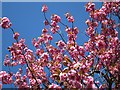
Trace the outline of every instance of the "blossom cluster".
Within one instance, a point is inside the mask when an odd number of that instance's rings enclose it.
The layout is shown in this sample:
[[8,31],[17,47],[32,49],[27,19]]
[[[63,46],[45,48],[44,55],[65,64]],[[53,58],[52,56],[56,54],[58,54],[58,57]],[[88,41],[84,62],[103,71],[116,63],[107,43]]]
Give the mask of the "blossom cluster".
[[[51,15],[50,21],[48,20],[46,16],[46,12],[48,11],[48,7],[45,5],[42,6],[42,11],[44,15],[45,20],[44,22],[45,26],[42,30],[41,34],[37,39],[35,38],[32,39],[32,44],[35,48],[35,53],[33,50],[29,49],[25,43],[25,39],[21,38],[20,40],[19,37],[19,33],[15,32],[14,31],[10,26],[11,26],[10,22],[8,18],[4,17],[1,22],[1,27],[5,29],[9,28],[11,29],[13,33],[13,38],[17,41],[12,44],[13,45],[8,47],[8,51],[10,52],[10,57],[6,54],[4,61],[4,66],[10,67],[17,66],[21,66],[21,68],[19,68],[17,72],[11,72],[1,71],[0,74],[0,82],[3,84],[9,84],[14,83],[15,87],[22,88],[33,88],[37,89],[44,88],[51,88],[51,89],[55,88],[59,90],[63,88],[71,89],[72,88],[81,88],[79,89],[85,88],[89,88],[93,89],[98,88],[102,89],[105,88],[110,88],[108,89],[114,88],[118,89],[119,88],[119,84],[120,62],[120,41],[118,37],[117,27],[119,26],[115,20],[108,16],[111,14],[115,15],[119,20],[119,2],[103,2],[102,7],[98,9],[95,8],[95,4],[91,2],[90,2],[85,5],[85,9],[88,13],[90,17],[90,18],[85,21],[85,22],[87,26],[86,32],[86,36],[89,37],[87,43],[86,41],[83,45],[79,45],[76,41],[79,30],[77,26],[74,26],[74,17],[69,13],[65,13],[66,20],[73,25],[69,28],[67,24],[65,24],[61,21],[61,17],[56,14]],[[50,42],[54,39],[52,35],[54,34],[58,34],[61,38],[61,40],[56,41],[56,47]],[[63,38],[63,37],[60,30],[60,24],[64,26],[65,26],[65,30],[64,30],[67,36],[67,39]],[[22,67],[25,66],[25,68]],[[1,88],[1,83],[0,86]]]

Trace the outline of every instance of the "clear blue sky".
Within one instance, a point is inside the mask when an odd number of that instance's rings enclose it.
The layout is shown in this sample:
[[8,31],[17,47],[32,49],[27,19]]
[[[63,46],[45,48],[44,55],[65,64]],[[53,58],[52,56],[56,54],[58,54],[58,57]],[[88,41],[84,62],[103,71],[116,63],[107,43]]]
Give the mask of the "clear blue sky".
[[[25,38],[27,44],[29,48],[34,50],[34,48],[31,43],[32,38],[37,38],[41,33],[42,28],[44,28],[43,22],[44,18],[42,13],[41,11],[41,7],[44,3],[45,4],[47,5],[49,9],[47,13],[48,20],[49,18],[50,20],[50,15],[55,14],[59,15],[60,16],[62,21],[70,26],[72,25],[70,24],[68,24],[67,20],[66,20],[64,15],[66,12],[70,12],[74,17],[75,21],[74,25],[78,27],[81,32],[85,33],[85,30],[87,27],[85,23],[85,20],[89,17],[87,13],[86,11],[85,13],[85,7],[84,9],[85,2],[69,3],[49,3],[45,2],[45,3],[40,2],[34,3],[24,3],[26,2],[20,3],[10,3],[6,2],[8,3],[2,3],[2,16],[6,16],[7,17],[11,20],[12,24],[12,27],[15,31],[20,33],[20,38]],[[12,37],[12,33],[9,29],[7,30],[3,30],[2,33],[2,58],[4,61],[4,56],[10,53],[7,51],[7,47],[10,46],[11,46],[12,42],[15,42]],[[84,42],[87,41],[87,37],[79,32],[77,39],[77,41],[79,45],[83,45]],[[60,39],[60,37],[56,35],[54,35],[54,41],[53,39],[52,43]],[[63,32],[65,39],[66,37],[64,31],[64,29],[62,25],[61,30]],[[96,7],[98,8],[102,5],[100,3],[96,3]],[[4,66],[3,65],[3,70],[7,70],[9,68],[4,68]],[[17,70],[14,68],[10,68],[14,71]],[[10,87],[6,85],[2,87]]]

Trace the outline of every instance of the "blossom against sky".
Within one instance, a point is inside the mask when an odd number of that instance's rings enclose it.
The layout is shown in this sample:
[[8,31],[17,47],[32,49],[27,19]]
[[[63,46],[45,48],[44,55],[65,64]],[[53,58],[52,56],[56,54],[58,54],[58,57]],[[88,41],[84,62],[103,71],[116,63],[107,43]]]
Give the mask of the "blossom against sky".
[[[87,12],[85,12],[85,7],[84,7],[86,3],[85,2],[69,3],[49,3],[45,2],[47,3],[38,2],[40,3],[24,3],[26,2],[20,3],[11,3],[5,2],[7,3],[3,3],[2,12],[3,15],[1,16],[5,16],[9,18],[12,23],[12,28],[17,32],[19,32],[20,36],[20,38],[25,38],[26,42],[26,43],[30,49],[32,49],[34,52],[34,48],[32,45],[31,41],[33,38],[37,38],[41,33],[41,32],[44,27],[43,20],[44,22],[44,17],[42,11],[41,13],[41,8],[43,4],[45,4],[49,7],[48,8],[47,16],[50,21],[50,17],[52,14],[56,14],[60,16],[61,17],[61,21],[67,24],[71,27],[71,25],[66,19],[64,14],[67,12],[69,12],[73,17],[74,15],[74,25],[78,27],[79,31],[79,33],[77,36],[77,42],[79,45],[83,45],[84,42],[87,41],[87,37],[85,35],[85,31],[87,27],[85,23],[86,19],[89,17]],[[11,45],[14,41],[15,42],[12,37],[12,32],[8,29],[10,31],[4,30],[2,32],[2,60],[4,60],[5,55],[8,54],[7,47]],[[53,35],[53,41],[51,42],[55,47],[55,42],[62,39],[57,35]],[[68,39],[66,37],[66,33],[64,33],[64,27],[62,26],[61,25],[60,29],[64,37],[64,38]],[[96,6],[94,6],[98,8],[102,5],[100,3],[96,3]],[[16,67],[12,67],[14,68],[10,68],[11,70],[16,71]],[[7,68],[3,66],[3,70],[7,70],[9,68]],[[6,87],[8,85],[6,85],[2,87]]]

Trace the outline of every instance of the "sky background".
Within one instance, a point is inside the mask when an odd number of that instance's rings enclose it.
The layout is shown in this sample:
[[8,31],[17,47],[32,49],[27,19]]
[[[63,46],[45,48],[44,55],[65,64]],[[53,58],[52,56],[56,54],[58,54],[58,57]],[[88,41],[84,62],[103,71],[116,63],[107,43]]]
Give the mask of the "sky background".
[[[42,3],[44,2],[29,3],[31,2],[24,3],[26,2],[20,3],[12,3],[14,2],[9,3],[7,2],[5,3],[6,2],[2,3],[2,16],[4,17],[8,17],[12,23],[12,28],[16,31],[14,32],[19,32],[20,36],[19,38],[25,38],[26,42],[25,43],[27,44],[30,49],[35,50],[31,43],[32,38],[36,38],[41,35],[41,31],[44,27],[43,21],[44,21],[43,13],[41,12],[41,8],[43,4],[46,4],[48,7],[47,17],[50,21],[50,17],[52,14],[56,14],[60,16],[61,17],[61,21],[71,27],[71,24],[67,22],[67,21],[64,15],[66,12],[70,12],[70,14],[74,16],[75,22],[74,21],[74,26],[77,26],[80,31],[77,37],[77,42],[79,45],[83,45],[83,43],[87,41],[88,38],[83,34],[81,33],[85,33],[85,31],[87,27],[85,23],[86,19],[90,18],[89,17],[87,12],[85,12],[85,7],[86,2],[69,3],[67,2],[62,3],[54,2],[48,3],[46,2]],[[12,32],[8,29],[2,31],[2,61],[3,61],[6,54],[9,54],[8,50],[7,52],[7,47],[12,45],[13,41],[14,42],[16,41],[11,37],[13,37]],[[52,43],[55,47],[55,42],[58,40],[60,40],[60,37],[57,35],[53,35],[53,39]],[[64,26],[60,25],[60,29],[65,39],[66,39],[66,34],[64,31]],[[98,3],[94,3],[97,5],[94,7],[98,8],[102,5],[101,4],[99,1]],[[13,67],[15,68],[11,68],[9,69],[13,70],[15,73],[17,69],[18,71],[17,67]],[[8,68],[7,68],[3,66],[2,70],[7,70],[8,72]],[[9,87],[8,85],[4,85],[3,87]]]

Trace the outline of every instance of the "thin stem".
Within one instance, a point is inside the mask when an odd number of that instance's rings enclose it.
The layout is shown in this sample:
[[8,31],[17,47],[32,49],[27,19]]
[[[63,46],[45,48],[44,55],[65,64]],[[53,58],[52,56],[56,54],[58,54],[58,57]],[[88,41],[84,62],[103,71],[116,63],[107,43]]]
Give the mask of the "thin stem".
[[97,87],[98,88],[99,88],[98,84],[94,81],[94,83]]
[[80,32],[89,38],[89,36],[87,34],[80,31]]
[[46,17],[45,11],[43,14],[44,14],[44,17],[46,21],[47,21],[50,26],[51,26],[50,23]]
[[[15,32],[13,28],[9,27],[10,29],[13,33],[14,35],[15,33]],[[15,39],[18,44],[18,39],[19,38]]]
[[65,44],[67,44],[62,35],[57,31],[56,31],[60,36],[62,40],[63,40]]
[[68,27],[68,26],[64,24],[64,23],[60,21],[60,22],[63,26]]
[[14,28],[9,27],[12,31],[14,35],[15,33],[16,32],[12,29]]

